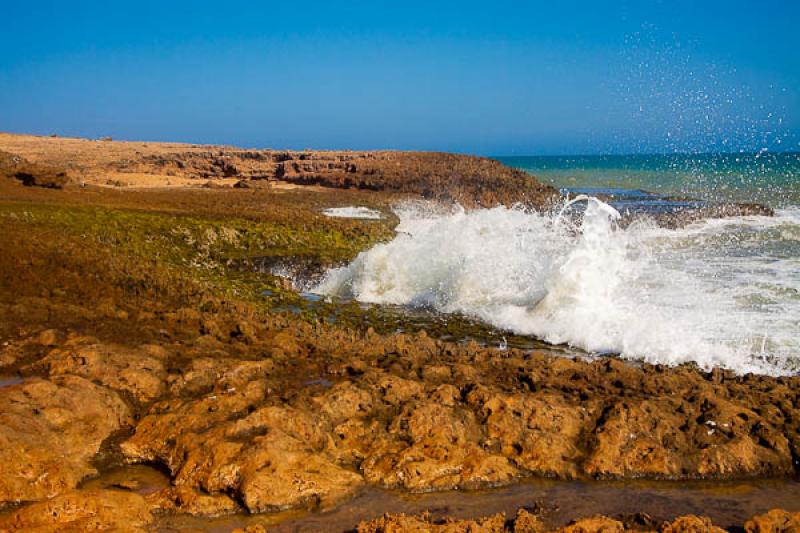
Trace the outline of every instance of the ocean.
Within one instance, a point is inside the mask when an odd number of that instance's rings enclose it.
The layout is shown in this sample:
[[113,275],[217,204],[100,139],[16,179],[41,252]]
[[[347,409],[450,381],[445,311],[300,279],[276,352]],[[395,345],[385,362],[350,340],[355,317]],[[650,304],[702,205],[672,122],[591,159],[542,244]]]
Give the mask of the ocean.
[[[614,354],[629,360],[671,365],[692,362],[707,370],[717,366],[741,373],[788,375],[800,372],[800,154],[761,153],[666,156],[511,157],[497,158],[563,190],[566,199],[581,196],[563,214],[502,207],[466,211],[457,207],[446,210],[422,203],[409,203],[395,208],[400,221],[395,238],[360,254],[350,265],[330,270],[312,291],[371,303],[405,305],[471,316],[504,330],[578,348],[590,356]],[[699,221],[679,229],[662,228],[646,217],[628,225],[617,224],[622,213],[639,208],[670,209],[691,203],[723,201],[756,202],[775,208],[775,216],[755,216]]]
[[759,152],[751,153],[628,155],[572,156],[519,156],[494,158],[503,163],[529,172],[542,181],[560,188],[584,188],[642,190],[667,195],[684,196],[714,201],[756,202],[776,208],[800,205],[800,152]]

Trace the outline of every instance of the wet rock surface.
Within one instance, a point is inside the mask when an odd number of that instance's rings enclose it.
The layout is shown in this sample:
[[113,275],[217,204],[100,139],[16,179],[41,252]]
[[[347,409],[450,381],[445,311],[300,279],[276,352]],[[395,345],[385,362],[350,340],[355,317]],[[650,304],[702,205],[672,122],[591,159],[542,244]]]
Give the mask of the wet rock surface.
[[320,422],[308,413],[275,405],[262,405],[268,394],[266,382],[255,380],[238,387],[232,386],[198,400],[157,403],[153,408],[158,414],[147,415],[137,427],[136,435],[122,444],[122,451],[129,460],[164,463],[174,475],[177,486],[197,487],[209,492],[237,493],[250,512],[260,512],[300,506],[328,506],[351,494],[363,482],[360,476],[335,464],[324,453],[325,441]]
[[748,533],[773,533],[796,531],[800,531],[800,513],[791,513],[781,509],[773,509],[767,513],[753,517],[745,523],[744,528]]
[[96,472],[91,462],[104,440],[113,433],[131,422],[129,409],[114,392],[98,386],[83,378],[73,375],[56,377],[51,381],[33,378],[18,384],[0,388],[0,503],[36,500],[50,497],[76,487],[83,478]]
[[677,210],[671,213],[663,213],[655,216],[656,222],[663,227],[672,228],[680,228],[701,220],[731,217],[750,216],[774,216],[774,210],[764,205],[749,203],[739,203],[737,204],[705,205],[703,206],[686,208]]
[[105,490],[91,491],[90,490],[67,492],[54,498],[29,505],[0,518],[0,531],[26,531],[40,533],[53,533],[67,531],[111,531],[144,532],[149,530],[148,525],[154,520],[149,505],[141,496],[129,492]]
[[[238,512],[272,512],[290,508],[325,509],[349,499],[368,485],[417,492],[502,486],[530,476],[576,479],[587,478],[719,479],[796,473],[798,379],[735,375],[724,371],[705,373],[692,368],[633,367],[615,359],[588,361],[555,358],[541,351],[498,350],[435,340],[423,334],[354,334],[329,326],[273,321],[258,325],[184,311],[164,317],[180,331],[207,330],[212,319],[221,331],[249,331],[248,337],[222,335],[211,343],[206,333],[183,342],[181,349],[144,343],[133,346],[47,330],[5,348],[28,360],[39,357],[21,368],[23,374],[44,374],[0,389],[9,406],[2,417],[8,440],[6,464],[32,463],[35,469],[6,492],[5,501],[43,499],[68,490],[94,471],[89,463],[104,439],[130,423],[132,435],[121,440],[118,453],[128,462],[163,465],[174,486],[147,497],[155,509],[210,517]],[[51,437],[20,448],[27,427]],[[28,417],[57,424],[41,431]],[[73,452],[63,459],[64,441]],[[90,432],[82,415],[93,421]]]
[[[639,517],[639,523],[629,523],[603,516],[579,519],[566,526],[556,529],[548,529],[535,515],[521,508],[515,517],[508,519],[503,513],[484,518],[463,520],[449,518],[437,519],[429,514],[412,516],[400,515],[385,515],[374,520],[360,523],[357,529],[358,533],[425,532],[436,533],[544,533],[550,531],[560,533],[622,533],[628,531],[649,531],[663,533],[722,533],[726,531],[714,525],[708,518],[692,515],[682,516],[673,520],[656,524],[644,517]],[[785,533],[797,530],[800,514],[792,514],[782,510],[773,510],[768,513],[754,517],[744,525],[744,530],[749,533],[764,532]]]
[[145,498],[149,505],[155,510],[162,512],[178,513],[204,517],[216,517],[241,512],[241,507],[233,500],[224,494],[211,495],[194,489],[183,487],[170,487],[147,494]]
[[115,391],[129,395],[139,402],[147,402],[161,395],[165,388],[166,373],[164,367],[164,352],[156,347],[133,349],[118,345],[105,345],[92,338],[74,338],[69,340],[61,347],[52,349],[45,357],[23,370],[30,372],[43,372],[51,377],[69,375],[76,375],[89,379]]
[[[706,374],[690,368],[669,370],[653,367],[633,368],[613,359],[585,362],[565,359],[553,360],[541,353],[497,352],[402,335],[380,339],[370,335],[338,344],[337,355],[317,353],[324,379],[292,384],[283,372],[294,370],[296,361],[273,360],[268,370],[254,361],[243,361],[224,370],[202,397],[166,400],[153,404],[121,449],[129,460],[165,464],[173,474],[177,485],[237,495],[249,510],[258,512],[299,506],[324,507],[347,497],[363,484],[417,491],[466,489],[507,484],[524,476],[689,479],[793,474],[798,443],[795,414],[797,395],[796,378],[739,377],[723,373]],[[429,373],[429,362],[445,363],[454,384],[437,382],[444,372]],[[301,357],[302,349],[295,346],[289,352]],[[326,334],[318,329],[305,338]]]

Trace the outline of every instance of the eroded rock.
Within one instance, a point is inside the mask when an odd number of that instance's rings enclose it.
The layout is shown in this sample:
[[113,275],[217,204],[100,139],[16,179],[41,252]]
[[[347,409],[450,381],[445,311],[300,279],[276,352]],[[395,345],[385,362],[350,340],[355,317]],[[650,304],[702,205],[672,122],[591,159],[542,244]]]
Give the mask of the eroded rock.
[[46,356],[31,367],[32,371],[43,371],[51,376],[78,375],[100,383],[112,389],[128,393],[138,401],[145,402],[153,400],[164,392],[166,375],[162,352],[145,349],[133,349],[121,346],[98,343],[83,344],[77,340],[62,347],[51,350]]
[[52,499],[28,505],[4,517],[0,517],[0,531],[21,531],[41,533],[58,533],[66,531],[124,531],[133,533],[147,531],[147,527],[153,520],[149,505],[142,496],[130,492],[110,490],[99,490],[93,491],[81,490],[65,493]]
[[779,509],[773,509],[766,513],[752,518],[745,523],[744,528],[748,533],[786,533],[800,531],[800,513],[792,513]]
[[[622,533],[630,531],[650,531],[662,533],[723,533],[724,529],[714,526],[708,518],[691,515],[679,517],[672,521],[651,529],[627,528],[623,522],[604,516],[597,516],[576,520],[563,527],[549,530],[538,517],[521,508],[514,519],[507,520],[503,513],[483,518],[471,519],[436,518],[429,513],[414,516],[386,514],[373,520],[361,522],[356,530],[360,533],[403,533],[407,532],[444,533],[542,533],[549,531],[556,533]],[[783,521],[788,512],[775,510],[769,513],[770,517],[762,524],[766,527],[774,527],[778,529],[747,529],[747,531],[771,532],[796,531],[792,529],[779,529],[792,523]],[[752,527],[757,517],[747,522],[747,528]],[[773,522],[772,516],[778,521]]]
[[115,393],[78,376],[60,376],[50,380],[32,378],[18,385],[0,388],[0,502],[15,502],[48,498],[75,487],[85,477],[96,472],[90,462],[104,440],[122,427],[131,423],[129,409]]
[[357,529],[358,533],[389,533],[412,532],[447,533],[504,533],[505,529],[505,516],[501,514],[474,520],[462,520],[446,519],[436,520],[430,513],[417,516],[395,515],[388,514],[371,521],[360,523]]
[[575,521],[569,525],[556,530],[557,533],[623,533],[625,528],[622,522],[603,516],[596,516]]
[[236,513],[241,510],[235,501],[224,494],[207,494],[195,489],[187,487],[169,487],[146,495],[145,498],[154,510],[173,513],[188,514],[196,516],[213,517]]
[[133,437],[122,444],[122,450],[129,459],[136,461],[161,462],[170,468],[178,486],[198,487],[208,492],[232,492],[237,494],[252,513],[295,507],[326,507],[352,494],[364,482],[360,475],[336,464],[324,451],[328,436],[321,428],[322,422],[311,414],[281,406],[263,405],[268,391],[263,381],[255,380],[240,388],[194,400],[175,400],[155,404],[152,413],[139,424]]
[[393,487],[398,486],[417,491],[435,489],[467,488],[508,483],[520,474],[505,456],[485,451],[480,445],[483,433],[472,411],[464,408],[447,407],[438,403],[409,404],[392,423],[389,429],[389,437],[373,446],[361,467],[367,480],[373,483]]
[[574,477],[578,475],[578,467],[583,457],[580,438],[592,419],[585,407],[566,404],[558,396],[540,395],[492,395],[482,401],[474,393],[471,398],[477,403],[485,420],[488,444],[497,444],[504,455],[512,459],[517,466],[528,471],[547,476]]
[[19,180],[24,186],[32,186],[56,189],[61,189],[71,180],[64,169],[58,168],[52,166],[29,162],[23,157],[0,150],[0,177],[5,177]]

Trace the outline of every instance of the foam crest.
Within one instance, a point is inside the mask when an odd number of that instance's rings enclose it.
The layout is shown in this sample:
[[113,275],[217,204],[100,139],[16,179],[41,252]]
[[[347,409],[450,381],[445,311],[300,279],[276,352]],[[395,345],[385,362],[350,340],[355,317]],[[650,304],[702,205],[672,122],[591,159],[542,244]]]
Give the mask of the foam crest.
[[615,222],[620,215],[610,206],[592,197],[575,199],[587,207],[575,227],[564,213],[554,216],[503,207],[471,211],[429,211],[418,204],[397,209],[400,222],[396,238],[360,254],[350,265],[329,271],[314,292],[367,302],[430,307],[443,313],[460,312],[520,334],[533,335],[552,343],[566,343],[593,353],[618,353],[623,357],[656,363],[675,364],[692,361],[707,369],[718,365],[741,372],[784,374],[797,372],[800,343],[796,334],[800,313],[800,210],[786,210],[771,218],[759,217],[702,222],[674,232],[641,221],[621,230]]

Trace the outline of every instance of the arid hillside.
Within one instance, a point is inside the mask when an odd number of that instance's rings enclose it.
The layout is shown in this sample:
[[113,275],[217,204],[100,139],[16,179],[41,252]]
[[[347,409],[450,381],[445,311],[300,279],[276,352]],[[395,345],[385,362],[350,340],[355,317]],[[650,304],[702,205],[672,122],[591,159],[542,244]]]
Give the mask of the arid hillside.
[[231,147],[169,143],[129,142],[0,134],[0,149],[37,164],[66,169],[75,182],[120,187],[215,186],[257,187],[282,185],[315,186],[406,194],[430,199],[457,202],[467,207],[523,204],[538,207],[549,206],[559,195],[554,188],[541,184],[529,175],[485,157],[429,152],[282,151],[270,150],[249,150]]

